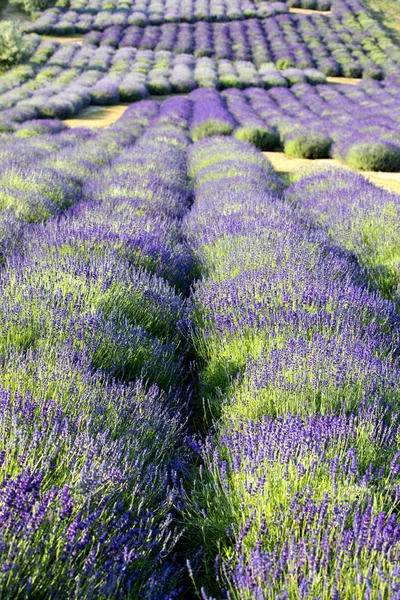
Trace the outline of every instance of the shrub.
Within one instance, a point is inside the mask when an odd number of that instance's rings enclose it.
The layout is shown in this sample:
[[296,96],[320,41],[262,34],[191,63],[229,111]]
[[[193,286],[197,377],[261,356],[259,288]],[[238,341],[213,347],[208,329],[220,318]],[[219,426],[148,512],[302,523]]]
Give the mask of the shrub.
[[276,63],[277,68],[280,70],[284,70],[295,66],[294,60],[288,57],[283,57],[285,58],[279,58]]
[[287,79],[290,85],[293,85],[297,83],[305,83],[306,81],[306,77],[303,71],[299,69],[295,68],[289,68],[282,71],[282,75]]
[[120,101],[125,102],[132,102],[140,100],[146,98],[149,94],[146,82],[146,77],[142,75],[138,74],[130,74],[125,78],[119,86],[119,91]]
[[334,60],[329,58],[325,58],[325,59],[320,60],[318,66],[325,76],[338,76],[341,74],[341,70],[339,66]]
[[28,138],[33,137],[38,135],[51,134],[58,133],[67,129],[67,125],[61,121],[56,119],[46,120],[48,119],[43,119],[39,120],[25,121],[18,129],[15,134],[15,138]]
[[329,11],[331,8],[331,4],[329,1],[325,0],[317,0],[317,9],[321,11]]
[[360,143],[355,143],[350,147],[345,155],[344,160],[350,167],[361,170],[374,171],[382,171],[391,172],[400,170],[400,147],[394,144],[380,141],[374,142],[365,141]]
[[23,58],[24,42],[21,29],[16,23],[9,21],[0,22],[0,70],[4,70],[9,68],[18,63]]
[[119,103],[119,95],[118,86],[114,83],[105,79],[100,81],[93,89],[91,93],[91,100],[92,104],[99,105],[111,105]]
[[367,67],[363,69],[362,77],[363,79],[367,79],[382,80],[383,78],[383,74],[382,70],[378,67],[376,67],[370,66],[372,67]]
[[236,74],[232,73],[224,73],[219,76],[219,87],[222,89],[236,88],[240,89],[244,87],[242,83]]
[[75,104],[72,100],[66,97],[62,98],[58,97],[54,97],[41,107],[40,112],[41,117],[50,118],[55,118],[59,119],[70,118],[74,116],[79,111],[80,107]]
[[32,13],[36,11],[40,11],[48,8],[54,5],[54,0],[10,0],[10,4],[13,4],[20,7],[24,11],[28,13]]
[[193,141],[196,141],[206,137],[218,135],[230,135],[233,129],[233,125],[230,123],[223,120],[210,118],[202,123],[192,128],[191,134]]
[[191,70],[189,66],[182,64],[178,65],[175,65],[172,71],[170,78],[170,83],[172,86],[174,92],[179,93],[188,93],[196,88],[196,84],[193,79],[193,75]]
[[165,76],[158,76],[154,75],[154,76],[150,78],[147,84],[148,90],[150,94],[159,95],[168,95],[171,91],[171,87],[168,80]]
[[317,2],[314,0],[302,0],[302,1],[301,5],[303,9],[306,9],[313,10],[317,9]]
[[313,159],[324,158],[328,158],[332,142],[330,138],[321,133],[299,131],[301,132],[295,132],[286,138],[284,144],[284,152],[290,157]]
[[356,63],[349,63],[342,66],[343,77],[354,78],[360,78],[362,74],[362,70],[360,66]]
[[326,83],[326,77],[322,72],[318,70],[313,68],[308,68],[310,69],[304,69],[304,74],[306,77],[307,82],[311,84],[311,85],[315,85],[319,84]]
[[238,139],[250,142],[254,145],[261,150],[270,150],[274,148],[279,145],[279,141],[277,135],[271,130],[267,128],[252,126],[244,126],[239,128],[235,131],[234,136]]

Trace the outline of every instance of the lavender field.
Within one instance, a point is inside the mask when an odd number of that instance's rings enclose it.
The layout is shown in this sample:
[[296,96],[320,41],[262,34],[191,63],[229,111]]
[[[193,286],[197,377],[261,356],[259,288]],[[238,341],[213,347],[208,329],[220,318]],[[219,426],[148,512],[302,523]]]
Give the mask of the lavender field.
[[[15,19],[0,24],[0,600],[186,600],[400,600],[400,186],[386,189],[371,182],[371,175],[400,182],[400,41],[362,0],[15,0],[5,8]],[[82,115],[119,107],[121,115],[101,127],[78,126]],[[288,167],[278,172],[271,157],[280,154]],[[302,158],[306,168],[289,168]]]

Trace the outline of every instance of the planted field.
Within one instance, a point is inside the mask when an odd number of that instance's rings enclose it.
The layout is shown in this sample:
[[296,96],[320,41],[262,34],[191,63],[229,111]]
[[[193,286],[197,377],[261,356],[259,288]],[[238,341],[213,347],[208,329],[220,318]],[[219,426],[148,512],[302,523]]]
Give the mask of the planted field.
[[[0,597],[9,600],[52,599],[225,600],[395,600],[400,595],[400,195],[372,184],[363,174],[378,181],[400,174],[400,46],[359,0],[220,1],[180,0],[60,0],[53,6],[33,0],[17,0],[31,20],[22,27],[0,22],[0,269]],[[84,35],[81,41],[57,41],[61,34]]]

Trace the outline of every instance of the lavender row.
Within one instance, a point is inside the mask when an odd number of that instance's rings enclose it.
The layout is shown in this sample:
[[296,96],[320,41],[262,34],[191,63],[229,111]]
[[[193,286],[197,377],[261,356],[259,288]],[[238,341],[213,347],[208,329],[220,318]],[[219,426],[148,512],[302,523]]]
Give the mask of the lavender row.
[[32,70],[30,79],[26,80],[25,72],[20,86],[8,90],[0,96],[1,119],[5,128],[11,123],[40,118],[66,118],[71,117],[90,104],[107,105],[144,99],[150,94],[161,95],[172,93],[187,93],[198,87],[230,87],[234,83],[240,87],[282,85],[286,86],[299,79],[320,82],[324,80],[324,76],[314,70],[306,70],[304,74],[295,70],[290,70],[279,73],[273,65],[265,65],[258,70],[249,62],[216,61],[205,57],[197,59],[190,55],[175,56],[168,52],[137,51],[133,49],[94,48],[87,46],[82,48],[77,44],[66,44],[58,47],[42,68]]
[[[356,169],[380,171],[396,171],[400,166],[400,130],[397,116],[399,87],[397,81],[392,82],[389,77],[384,83],[369,80],[356,87],[345,85],[318,85],[313,87],[303,83],[293,85],[290,89],[278,88],[267,90],[251,88],[243,92],[236,90],[227,90],[221,94],[229,110],[241,127],[249,126],[253,127],[253,135],[249,129],[249,135],[257,136],[257,128],[262,124],[275,134],[275,146],[282,146],[287,155],[312,159],[333,156],[343,161]],[[264,150],[268,147],[260,145]]]
[[62,35],[87,33],[91,31],[102,31],[110,27],[126,27],[130,26],[143,27],[165,23],[183,22],[192,23],[199,21],[213,22],[225,22],[234,20],[258,17],[266,17],[288,12],[288,9],[284,2],[264,2],[257,6],[250,0],[240,0],[235,3],[215,2],[196,2],[197,6],[193,6],[193,2],[187,2],[185,7],[178,7],[172,2],[167,2],[165,8],[162,2],[154,2],[153,6],[146,7],[137,2],[135,6],[117,9],[100,10],[94,13],[89,10],[81,10],[73,9],[65,11],[61,8],[53,8],[42,13],[30,24],[25,26],[27,31],[34,31],[41,34]]
[[87,177],[92,173],[108,165],[113,158],[142,134],[146,124],[152,116],[151,112],[145,119],[145,107],[138,106],[126,113],[120,123],[106,131],[96,133],[88,131],[69,130],[63,122],[55,120],[36,120],[24,122],[13,135],[3,134],[1,140],[0,160],[1,164],[0,173],[0,261],[2,262],[21,245],[24,232],[29,225],[60,215],[82,200],[82,187]]
[[334,155],[358,170],[396,171],[400,166],[400,130],[397,115],[399,86],[390,82],[383,84],[370,80],[365,82],[361,87],[344,86],[295,84],[291,89],[277,88],[266,90],[251,88],[243,92],[234,88],[221,93],[211,89],[198,89],[188,95],[187,125],[194,140],[218,134],[231,135],[242,140],[248,140],[261,149],[266,150],[282,147],[289,156],[309,158],[322,158]]
[[[228,23],[215,23],[199,22],[194,24],[180,23],[171,23],[143,28],[136,26],[113,26],[100,31],[93,30],[85,36],[84,43],[117,47],[135,47],[145,50],[167,50],[179,54],[183,53],[235,60],[250,60],[258,67],[267,62],[275,62],[279,69],[291,67],[302,68],[318,67],[327,75],[382,78],[385,71],[396,70],[400,57],[399,51],[375,23],[365,22],[362,17],[348,16],[342,19],[334,17],[294,15],[284,15],[273,19],[251,19],[244,21],[232,21]],[[368,26],[368,35],[364,32]]]
[[[322,599],[394,597],[398,592],[397,566],[400,547],[400,524],[397,513],[400,468],[398,442],[400,421],[397,402],[400,386],[398,318],[394,305],[367,290],[364,272],[350,256],[333,245],[321,229],[304,228],[303,215],[282,200],[282,186],[261,154],[242,142],[215,137],[195,143],[189,153],[189,171],[194,180],[195,198],[192,211],[186,219],[185,229],[202,265],[204,276],[193,289],[193,338],[198,357],[200,392],[213,433],[196,445],[203,463],[190,498],[186,518],[189,535],[205,548],[202,560],[191,559],[187,565],[197,591],[205,599],[213,594],[232,599],[318,597]],[[215,576],[210,567],[202,571],[202,564],[215,562]]]
[[398,170],[400,164],[399,147],[399,126],[396,109],[398,105],[398,83],[393,83],[388,79],[383,85],[371,80],[355,88],[348,86],[316,86],[315,91],[310,86],[296,85],[290,90],[272,90],[268,93],[261,90],[248,90],[245,94],[251,106],[267,123],[278,130],[286,153],[290,156],[298,156],[306,158],[322,158],[331,155],[342,160],[357,169],[384,171]]
[[110,26],[136,26],[143,27],[165,23],[183,22],[192,23],[197,21],[224,22],[259,17],[265,17],[288,12],[288,7],[293,6],[318,9],[324,11],[330,10],[330,0],[309,0],[269,1],[255,2],[251,0],[212,0],[208,2],[201,0],[135,0],[120,0],[116,2],[112,0],[91,1],[75,0],[58,0],[55,7],[38,14],[30,29],[42,33],[49,33],[63,35],[74,33],[86,33],[92,30],[97,30],[101,31]]
[[[182,533],[170,512],[179,504],[176,484],[185,466],[185,367],[186,309],[178,288],[186,286],[191,252],[183,245],[179,222],[190,204],[191,186],[187,176],[186,157],[189,140],[167,107],[160,111],[157,102],[146,102],[131,109],[137,126],[153,120],[137,144],[127,146],[102,168],[89,170],[82,186],[82,202],[62,218],[31,229],[24,239],[25,253],[11,256],[0,273],[2,341],[0,351],[1,420],[0,447],[1,492],[0,509],[2,535],[0,584],[4,598],[63,596],[168,598],[180,597],[179,569],[172,553]],[[69,171],[68,155],[54,157]],[[118,132],[122,137],[132,115],[127,115]],[[77,140],[83,132],[71,130]]]
[[364,267],[373,287],[398,305],[400,296],[400,209],[399,196],[376,187],[357,174],[345,171],[330,170],[305,177],[287,189],[286,196],[303,214],[306,222],[323,227],[334,242],[353,253]]
[[[169,23],[144,27],[121,23],[116,24],[110,23],[102,29],[93,28],[84,39],[85,43],[115,47],[136,47],[142,49],[171,51],[177,54],[184,53],[234,60],[252,60],[257,67],[266,62],[275,62],[279,69],[291,67],[302,68],[317,67],[329,76],[366,77],[381,79],[385,73],[397,70],[400,62],[400,51],[376,22],[366,13],[356,14],[347,13],[328,17],[321,15],[282,14],[273,18],[238,20],[225,23]],[[35,22],[31,27],[41,33],[60,33],[52,30],[40,30]]]
[[[311,85],[294,82],[305,77],[304,73],[289,69],[283,73],[295,84],[289,89],[282,86],[288,82],[274,69],[264,71],[264,86],[267,80],[281,86],[268,89],[250,88],[244,91],[229,89],[221,93],[209,88],[210,82],[215,84],[217,79],[211,58],[198,59],[194,72],[198,83],[207,87],[190,92],[187,99],[188,109],[184,116],[185,124],[194,139],[217,134],[231,135],[249,141],[264,150],[282,147],[287,155],[312,159],[333,156],[357,169],[383,171],[397,170],[400,166],[400,130],[397,116],[399,87],[397,77],[387,78],[383,84],[369,79],[357,87],[345,85]],[[115,103],[122,99],[133,100],[148,96],[151,79],[153,92],[158,83],[160,92],[165,81],[143,73],[102,77],[99,71],[92,69],[79,75],[77,69],[62,70],[60,66],[51,66],[39,72],[40,81],[50,78],[49,84],[32,93],[30,81],[0,96],[4,108],[1,114],[1,128],[19,131],[26,120],[50,116],[64,118],[71,116],[90,103],[102,105]],[[190,86],[185,76],[190,68],[181,61],[174,72],[175,89],[187,92],[197,86],[194,80]],[[233,72],[233,63],[220,61],[219,67],[227,70],[219,77],[228,83],[238,82],[239,77]],[[245,65],[241,78],[251,85],[251,66]],[[126,67],[122,58],[120,63],[114,62],[115,72]],[[318,72],[310,71],[309,78],[318,81]],[[141,52],[138,59],[145,70],[145,58]],[[193,57],[180,56],[181,60],[195,61]],[[70,76],[71,83],[66,85]]]

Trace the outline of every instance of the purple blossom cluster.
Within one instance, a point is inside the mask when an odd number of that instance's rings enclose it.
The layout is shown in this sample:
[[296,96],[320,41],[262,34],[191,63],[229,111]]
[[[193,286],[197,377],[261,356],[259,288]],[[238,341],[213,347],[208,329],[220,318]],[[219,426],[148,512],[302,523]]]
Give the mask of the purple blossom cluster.
[[364,268],[372,286],[385,296],[398,304],[400,297],[400,246],[399,242],[400,206],[398,195],[375,187],[363,177],[353,172],[329,170],[308,176],[289,187],[286,192],[286,196],[304,216],[306,222],[323,227],[334,242],[356,255],[357,259]]
[[[1,200],[0,219],[0,258],[2,262],[21,242],[21,237],[26,226],[33,223],[43,222],[64,212],[82,199],[82,187],[85,180],[93,171],[105,166],[127,145],[132,143],[143,131],[146,124],[146,110],[144,106],[137,106],[126,114],[119,124],[107,131],[95,133],[90,131],[68,130],[64,123],[56,119],[47,120],[43,119],[27,121],[17,127],[13,135],[3,134],[0,153],[0,196]],[[147,118],[147,123],[152,116],[151,112]]]
[[[64,129],[60,122],[32,122],[12,134],[3,134],[0,187],[15,197],[9,208],[19,218],[18,205],[28,214],[30,198],[18,198],[26,185],[37,195],[57,204],[56,218],[27,226],[19,248],[9,252],[0,274],[1,303],[0,386],[0,521],[2,530],[0,585],[6,597],[138,597],[147,599],[180,598],[179,567],[172,555],[183,531],[173,514],[180,504],[178,481],[186,469],[185,421],[187,417],[188,387],[185,361],[189,321],[182,292],[187,293],[192,267],[191,251],[182,237],[181,220],[189,207],[192,187],[187,174],[186,156],[190,140],[181,120],[188,108],[178,99],[171,103],[144,102],[131,106],[117,124],[102,132]],[[7,217],[2,200],[1,224],[6,227]]]
[[[189,151],[189,173],[193,179],[195,194],[192,210],[185,219],[185,231],[197,254],[204,274],[192,291],[193,338],[198,358],[200,392],[212,426],[207,438],[194,444],[203,461],[185,513],[190,536],[204,546],[203,562],[215,561],[215,582],[198,590],[204,599],[215,593],[229,599],[315,598],[328,599],[395,597],[399,594],[398,564],[400,548],[400,524],[397,512],[400,468],[398,442],[400,424],[398,406],[400,381],[398,313],[395,305],[368,289],[365,273],[350,253],[339,247],[321,227],[312,227],[303,218],[307,205],[313,210],[313,190],[329,198],[329,177],[302,180],[297,191],[296,206],[292,205],[296,188],[289,194],[292,204],[284,201],[281,184],[266,159],[249,144],[217,136],[195,143]],[[201,566],[189,562],[190,576],[202,582]],[[300,199],[305,199],[306,207],[299,211]]]

